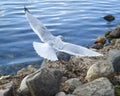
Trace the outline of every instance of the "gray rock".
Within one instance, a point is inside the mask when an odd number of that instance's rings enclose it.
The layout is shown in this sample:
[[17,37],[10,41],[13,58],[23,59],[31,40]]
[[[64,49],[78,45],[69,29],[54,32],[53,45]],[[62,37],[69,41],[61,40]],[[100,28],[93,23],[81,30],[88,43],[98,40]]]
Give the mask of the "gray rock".
[[79,78],[70,78],[72,79],[68,79],[66,82],[65,80],[65,84],[64,82],[62,87],[65,88],[63,90],[69,93],[73,92],[76,87],[77,89],[77,87],[82,85],[82,82],[80,82]]
[[18,92],[21,96],[31,96],[31,94],[26,83],[27,79],[30,75],[27,75],[22,81],[20,85],[20,89],[19,87]]
[[109,53],[108,59],[109,63],[111,63],[113,65],[115,72],[120,72],[120,50],[110,50]]
[[97,79],[91,82],[84,84],[79,87],[78,87],[74,90],[73,94],[77,96],[114,96],[114,87],[113,86],[108,79],[104,77],[103,79],[103,77],[98,79]]
[[93,45],[92,48],[98,49],[102,49],[104,45],[105,44],[99,43],[97,43]]
[[13,82],[11,82],[3,85],[2,84],[3,89],[0,89],[0,96],[13,96],[13,85],[14,87]]
[[27,79],[27,84],[30,91],[32,95],[33,96],[52,96],[56,94],[59,90],[60,85],[62,76],[62,72],[58,70],[46,68],[43,68],[41,69],[36,72],[32,74]]
[[57,52],[57,56],[59,60],[68,62],[70,60],[71,56],[71,55],[64,52]]
[[4,75],[6,76],[2,76],[1,75],[0,80],[4,80],[12,77],[10,76],[12,75]]
[[81,83],[83,82],[80,82],[79,78],[72,78],[64,82],[67,84],[71,87],[74,87],[75,88],[83,84]]
[[114,30],[113,28],[112,32],[110,32],[109,36],[112,38],[120,38],[120,25],[118,25]]
[[75,96],[77,95],[70,94],[65,95],[68,96]]
[[64,92],[60,92],[55,95],[56,96],[75,96],[77,95],[69,94],[65,94]]
[[65,96],[67,95],[63,92],[60,92],[55,95],[56,96]]
[[87,73],[86,79],[89,81],[92,81],[98,78],[103,77],[112,77],[114,72],[113,66],[106,61],[100,61],[92,65],[89,69]]

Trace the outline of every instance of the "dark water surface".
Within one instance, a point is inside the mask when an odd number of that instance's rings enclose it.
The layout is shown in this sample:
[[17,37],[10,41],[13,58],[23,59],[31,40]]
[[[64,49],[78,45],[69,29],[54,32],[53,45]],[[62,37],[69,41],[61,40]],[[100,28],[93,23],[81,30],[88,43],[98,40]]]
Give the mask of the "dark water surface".
[[[34,50],[32,46],[32,42],[35,41],[39,41],[39,39],[30,27],[24,15],[23,9],[25,5],[31,12],[34,16],[38,17],[49,30],[50,31],[55,35],[60,35],[64,36],[65,41],[84,46],[92,44],[94,39],[98,36],[104,36],[104,31],[110,29],[111,29],[117,25],[120,21],[120,0],[68,0],[0,0],[0,65],[2,66],[18,64],[22,64],[41,63],[42,58],[39,57]],[[112,14],[116,17],[115,21],[109,24],[102,18],[104,16],[108,14]]]

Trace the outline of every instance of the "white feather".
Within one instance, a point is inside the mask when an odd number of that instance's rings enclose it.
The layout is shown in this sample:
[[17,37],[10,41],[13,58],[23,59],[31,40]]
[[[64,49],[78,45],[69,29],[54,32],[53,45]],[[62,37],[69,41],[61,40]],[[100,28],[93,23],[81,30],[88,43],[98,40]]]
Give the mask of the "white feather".
[[43,43],[33,42],[33,46],[36,51],[38,54],[39,55],[42,57],[46,58],[53,61],[58,60],[55,50],[64,52],[68,53],[72,55],[83,56],[103,56],[103,55],[97,52],[91,50],[84,47],[69,43],[63,42],[61,38],[58,36],[53,36],[41,22],[31,14],[29,12],[27,8],[25,8],[25,14],[31,27],[36,34],[40,37],[41,41],[45,42]]
[[63,45],[62,49],[59,50],[73,55],[82,56],[101,56],[103,55],[99,53],[91,50],[87,48],[73,44],[69,43],[63,42],[62,47]]
[[57,57],[55,50],[50,46],[46,43],[43,43],[33,42],[33,46],[35,50],[38,54],[40,56],[48,59],[54,61],[58,60]]

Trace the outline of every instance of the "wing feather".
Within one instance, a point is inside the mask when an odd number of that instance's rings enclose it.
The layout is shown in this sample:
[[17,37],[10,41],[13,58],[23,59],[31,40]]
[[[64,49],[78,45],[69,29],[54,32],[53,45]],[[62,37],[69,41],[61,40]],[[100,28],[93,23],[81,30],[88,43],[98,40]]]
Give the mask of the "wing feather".
[[[101,56],[103,55],[99,53],[91,50],[84,47],[73,44],[64,42],[61,42],[64,44],[61,44],[62,46],[60,50],[59,51],[65,52],[71,54],[71,55],[84,56]],[[59,48],[58,47],[58,49],[59,49]]]
[[33,46],[35,50],[38,54],[40,56],[44,58],[48,59],[52,61],[54,61],[58,60],[55,50],[46,43],[43,43],[33,42]]
[[38,35],[41,40],[41,41],[45,42],[45,41],[50,39],[54,37],[47,29],[40,21],[29,12],[27,8],[24,8],[26,17],[30,25],[34,32]]

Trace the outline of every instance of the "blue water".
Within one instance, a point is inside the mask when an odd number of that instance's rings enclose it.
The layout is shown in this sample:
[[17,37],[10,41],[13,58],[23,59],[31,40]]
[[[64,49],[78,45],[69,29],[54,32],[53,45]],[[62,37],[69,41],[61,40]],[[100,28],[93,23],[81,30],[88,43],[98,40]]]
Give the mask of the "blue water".
[[[92,45],[95,38],[99,36],[104,36],[105,29],[106,30],[111,29],[115,27],[120,21],[120,1],[118,0],[67,0],[0,0],[0,66],[4,65],[4,66],[8,65],[21,64],[41,63],[42,58],[37,55],[33,48],[32,43],[34,41],[39,41],[39,39],[35,33],[33,32],[28,23],[24,15],[23,9],[25,5],[35,17],[36,16],[49,30],[52,34],[56,35],[60,35],[64,36],[64,40],[75,44],[84,46],[88,45]],[[109,24],[102,18],[104,16],[108,14],[112,14],[116,17],[115,21]]]

